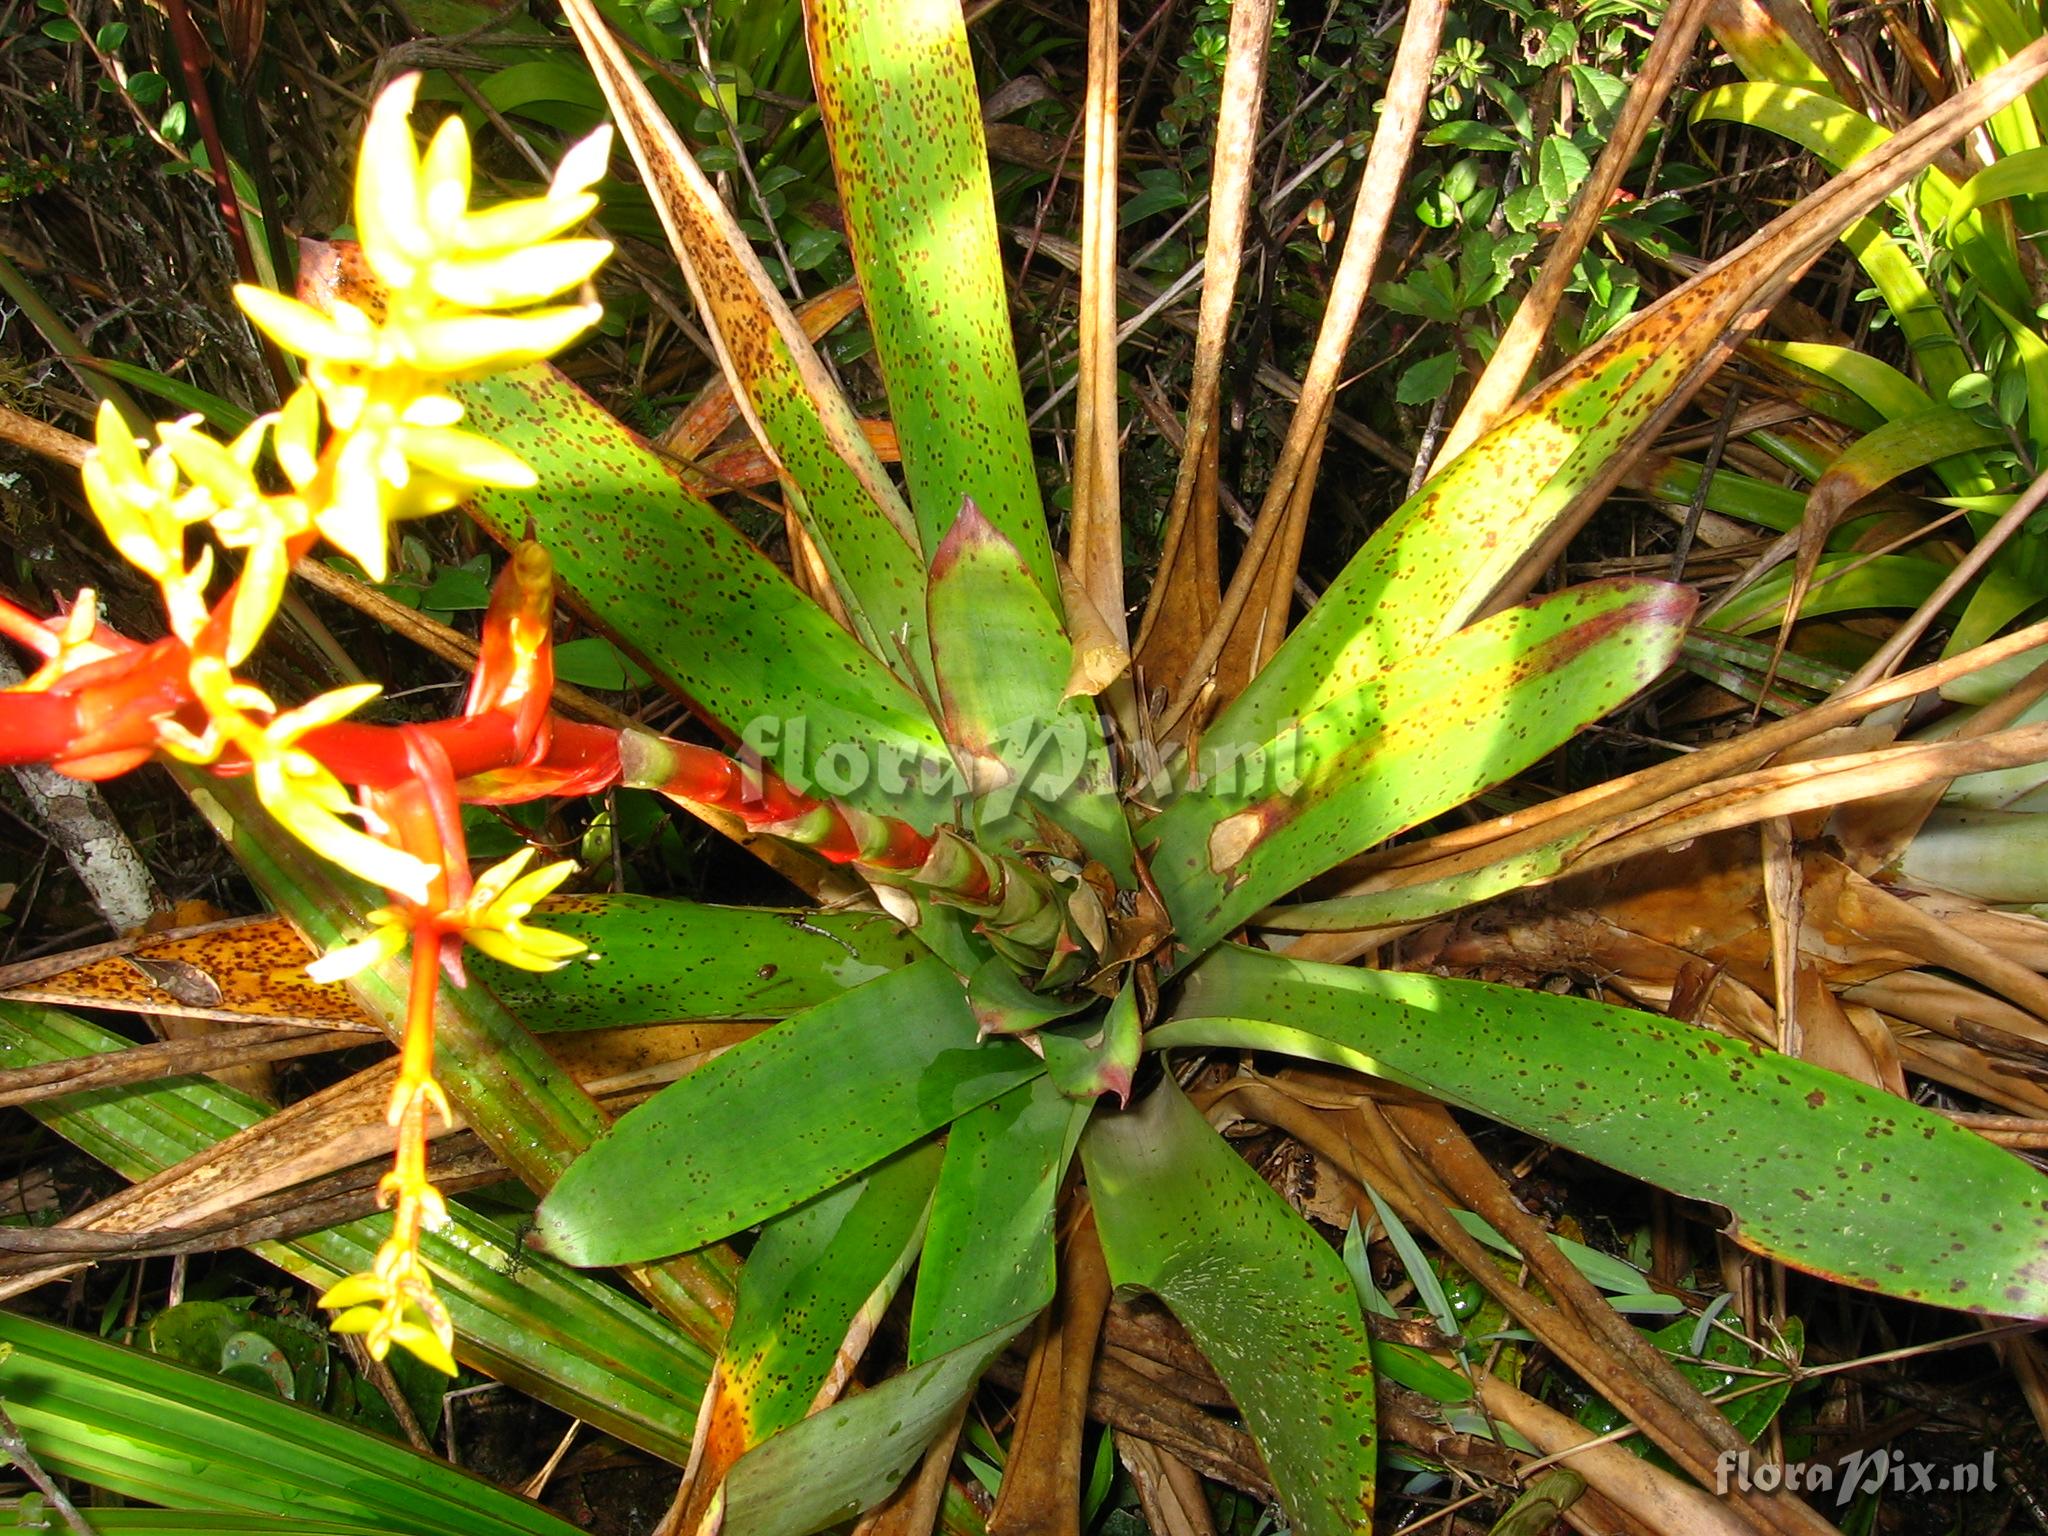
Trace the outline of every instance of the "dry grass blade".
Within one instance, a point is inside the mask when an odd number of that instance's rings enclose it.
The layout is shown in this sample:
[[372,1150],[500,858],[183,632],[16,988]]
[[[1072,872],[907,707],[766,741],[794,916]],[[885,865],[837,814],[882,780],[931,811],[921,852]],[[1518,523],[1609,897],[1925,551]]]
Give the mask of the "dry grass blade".
[[991,1536],[1079,1536],[1083,1439],[1089,1386],[1111,1290],[1091,1212],[1084,1203],[1062,1242],[1059,1291],[1036,1329],[1003,1480],[987,1525]]
[[1547,1231],[1525,1211],[1501,1177],[1441,1105],[1387,1105],[1382,1112],[1459,1203],[1488,1221],[1517,1248],[1544,1289],[1590,1333],[1606,1344],[1689,1421],[1704,1440],[1719,1451],[1741,1451],[1748,1443],[1667,1357],[1609,1305],[1594,1285],[1561,1253]]
[[1578,262],[1690,55],[1712,0],[1681,0],[1666,10],[1616,120],[1609,139],[1556,238],[1533,285],[1516,310],[1459,416],[1439,447],[1433,466],[1448,463],[1497,423],[1518,396],[1538,356]]
[[1119,1435],[1115,1449],[1135,1485],[1147,1526],[1154,1536],[1215,1536],[1216,1526],[1199,1475],[1181,1459],[1138,1436]]
[[1118,458],[1120,447],[1117,377],[1118,81],[1120,46],[1117,0],[1090,0],[1087,85],[1084,106],[1084,167],[1081,185],[1082,259],[1072,512],[1067,559],[1079,583],[1119,644],[1127,650]]
[[[1971,587],[1995,555],[2021,529],[2048,498],[2048,472],[2038,477],[1943,579],[1913,614],[1846,683],[1841,691],[1864,687],[1889,673],[1931,627],[1948,604]],[[2043,46],[2038,43],[2029,53]]]
[[[295,1239],[371,1215],[386,1205],[377,1188],[384,1170],[370,1161],[315,1181],[238,1204],[233,1211],[199,1223],[127,1233],[63,1227],[0,1228],[0,1276],[29,1275],[39,1280],[48,1276],[52,1261],[69,1265],[207,1253]],[[506,1169],[471,1135],[435,1146],[428,1162],[437,1186],[451,1195],[507,1179]]]
[[[1531,1443],[1584,1478],[1589,1486],[1649,1533],[1685,1532],[1689,1536],[1739,1536],[1751,1530],[1736,1508],[1648,1463],[1627,1447],[1594,1437],[1571,1419],[1491,1374],[1480,1377],[1481,1401],[1487,1412],[1525,1437]],[[1832,1530],[1815,1515],[1812,1529]]]
[[1420,0],[1408,12],[1345,241],[1300,397],[1248,543],[1214,621],[1193,654],[1180,685],[1156,726],[1161,735],[1171,734],[1212,683],[1218,695],[1228,698],[1265,662],[1284,635],[1307,509],[1345,354],[1363,307],[1427,102],[1440,35],[1447,10],[1446,0]]
[[[395,1063],[386,1061],[259,1122],[199,1154],[58,1223],[60,1228],[123,1234],[180,1230],[200,1226],[255,1199],[360,1162],[386,1157],[390,1137],[384,1114],[396,1073]],[[76,1265],[66,1263],[0,1281],[0,1299],[6,1299],[70,1272]]]
[[1233,7],[1218,115],[1200,302],[1186,422],[1156,577],[1136,642],[1145,686],[1179,693],[1202,637],[1216,621],[1221,602],[1218,550],[1218,460],[1222,366],[1241,266],[1274,0],[1247,0]]
[[[133,1237],[138,1234],[162,1237],[174,1252],[177,1235],[206,1230],[208,1247],[245,1245],[222,1220],[316,1181],[340,1178],[360,1166],[370,1190],[388,1161],[389,1127],[385,1116],[396,1066],[387,1060],[308,1097],[196,1155],[57,1223],[62,1231]],[[754,1032],[757,1025],[723,1023],[606,1029],[562,1035],[548,1042],[564,1069],[591,1094],[629,1094],[678,1077],[706,1055]],[[35,1266],[0,1279],[0,1301],[74,1271],[76,1262]],[[132,1059],[145,1062],[170,1046],[147,1047],[50,1066],[120,1069]],[[459,1118],[445,1127],[435,1122],[435,1141],[458,1136],[466,1129]],[[338,1209],[319,1225],[331,1225],[365,1212]],[[327,1030],[328,1037],[355,1044],[356,1035]],[[275,1220],[290,1221],[288,1203]],[[92,1085],[67,1082],[64,1092]],[[268,1232],[245,1241],[262,1241],[279,1233]],[[291,1232],[310,1229],[301,1221]],[[194,1051],[210,1042],[193,1041]]]
[[0,1071],[0,1107],[13,1106],[82,1091],[215,1071],[227,1067],[290,1059],[351,1048],[369,1041],[382,1042],[382,1033],[368,1025],[266,1024],[224,1032],[140,1045],[109,1055],[65,1060]]
[[[1938,781],[1906,793],[1858,802],[1840,809],[1831,820],[1830,830],[1850,864],[1868,875],[1897,865],[1940,802],[1948,786]],[[1991,704],[1976,710],[1951,733],[1954,740],[1976,738],[2011,727],[2035,702],[2048,695],[2048,663],[2038,667]]]

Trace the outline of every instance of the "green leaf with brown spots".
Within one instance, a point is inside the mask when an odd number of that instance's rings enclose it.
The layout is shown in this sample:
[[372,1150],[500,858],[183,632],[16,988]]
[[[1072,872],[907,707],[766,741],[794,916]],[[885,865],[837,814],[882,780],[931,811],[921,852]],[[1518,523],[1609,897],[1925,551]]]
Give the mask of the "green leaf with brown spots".
[[941,1148],[928,1142],[908,1149],[764,1224],[743,1272],[730,1325],[715,1369],[692,1475],[706,1490],[717,1485],[741,1455],[799,1421],[844,1387],[916,1253],[941,1163]]
[[1026,808],[1033,806],[1074,834],[1088,852],[1124,881],[1132,877],[1133,855],[1128,828],[1092,698],[1064,698],[1073,650],[1054,604],[1038,588],[1019,549],[966,499],[933,558],[928,593],[932,662],[947,737],[975,802],[976,831],[1015,850],[1044,842]]
[[1329,700],[1250,756],[1225,757],[1205,739],[1201,748],[1205,782],[1184,791],[1148,828],[1152,876],[1176,924],[1176,936],[1195,954],[1312,877],[1520,772],[1658,677],[1675,657],[1696,600],[1689,590],[1660,583],[1605,581],[1568,589],[1491,617],[1420,651],[1346,695]]
[[1170,1021],[1148,1034],[1148,1047],[1208,1046],[1281,1052],[1407,1083],[1681,1195],[1728,1207],[1731,1236],[1756,1252],[1860,1288],[1949,1307],[2030,1318],[2048,1317],[2048,1175],[1944,1117],[1794,1058],[1651,1014],[1547,993],[1465,980],[1314,964],[1228,946],[1189,972]]
[[966,497],[933,556],[927,596],[937,697],[946,734],[972,794],[986,797],[1017,781],[1031,767],[1024,759],[1029,733],[1058,714],[1072,654],[1058,612],[1034,582],[1021,552]]
[[911,1319],[909,1357],[913,1364],[956,1348],[1017,1317],[1034,1314],[1051,1300],[1055,1283],[1053,1232],[1054,1199],[1092,1106],[1068,1098],[1047,1076],[1041,1076],[963,1115],[951,1128],[923,1247]]
[[959,979],[941,961],[927,958],[789,1019],[726,1052],[628,1113],[566,1172],[539,1208],[539,1237],[547,1250],[578,1265],[635,1262],[698,1248],[806,1200],[1045,1071],[1039,1058],[1015,1040],[977,1043],[978,1026]]
[[1466,624],[1497,601],[1510,580],[1525,592],[1542,560],[1624,475],[1635,456],[1761,321],[1771,304],[1820,252],[1969,129],[2048,74],[2048,39],[1878,145],[1828,185],[1576,358],[1534,390],[1514,412],[1443,469],[1376,531],[1258,676],[1206,729],[1207,752],[1244,753],[1275,739],[1291,723]]
[[748,426],[780,467],[794,507],[820,553],[845,608],[870,651],[896,665],[898,637],[917,676],[924,672],[923,555],[911,515],[853,412],[727,207],[624,56],[590,0],[565,0],[564,6],[650,192],[685,278],[716,340],[719,358]]
[[900,444],[910,499],[926,555],[935,554],[965,497],[1016,547],[1046,600],[1058,611],[1060,598],[1028,436],[999,250],[979,95],[960,7],[932,0],[807,0],[804,8],[818,101],[830,144],[849,239]]
[[[951,815],[950,801],[922,789],[915,765],[948,761],[939,733],[917,696],[706,504],[685,489],[666,462],[562,375],[544,364],[450,387],[466,408],[468,426],[516,452],[540,476],[538,489],[478,492],[471,508],[492,536],[507,544],[531,532],[554,557],[559,591],[568,605],[799,788],[820,784],[819,765],[836,752],[821,777],[837,799],[929,828]],[[860,772],[846,766],[848,752],[858,753]],[[889,772],[887,759],[912,771]]]
[[1377,1456],[1375,1396],[1370,1343],[1354,1285],[1337,1254],[1230,1148],[1169,1079],[1133,1110],[1096,1117],[1082,1139],[1081,1150],[1103,1253],[1115,1285],[1140,1287],[1157,1295],[1183,1323],[1220,1376],[1256,1442],[1297,1536],[1345,1536],[1371,1529]]
[[922,958],[928,951],[891,920],[875,914],[726,907],[626,894],[593,894],[553,898],[536,910],[537,923],[585,942],[590,948],[558,971],[536,973],[508,967],[472,951],[466,963],[530,1029],[544,1032],[616,1027],[657,1022],[783,1018]]

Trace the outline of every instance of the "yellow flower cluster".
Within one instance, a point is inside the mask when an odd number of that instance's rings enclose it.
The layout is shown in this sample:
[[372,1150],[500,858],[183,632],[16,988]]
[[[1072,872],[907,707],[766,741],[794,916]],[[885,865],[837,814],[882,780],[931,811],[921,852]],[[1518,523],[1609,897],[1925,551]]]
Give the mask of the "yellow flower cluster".
[[[584,949],[582,942],[548,930],[529,927],[522,920],[576,868],[574,861],[562,860],[522,874],[535,852],[529,845],[480,875],[466,903],[442,920],[461,930],[467,942],[501,962],[532,971],[553,971]],[[392,958],[405,948],[412,932],[410,919],[404,911],[383,907],[370,914],[371,932],[365,938],[330,952],[306,968],[313,979],[324,982],[339,981]]]
[[555,238],[589,217],[609,150],[609,128],[601,129],[567,153],[545,194],[471,213],[471,144],[461,118],[446,119],[421,156],[408,123],[419,77],[407,74],[385,90],[373,108],[363,144],[354,200],[357,231],[365,261],[383,288],[381,318],[343,299],[325,313],[291,298],[245,284],[234,291],[246,315],[281,346],[308,360],[307,377],[340,443],[321,460],[301,460],[305,478],[285,464],[302,491],[322,474],[329,478],[312,519],[319,532],[380,581],[386,576],[387,527],[392,520],[446,510],[477,486],[524,488],[535,483],[531,470],[504,448],[458,427],[463,407],[440,389],[447,381],[486,374],[551,356],[597,321],[597,303],[544,304],[587,280],[612,251],[607,240]]
[[454,1375],[457,1367],[452,1352],[452,1323],[421,1260],[416,1244],[392,1241],[381,1247],[372,1270],[349,1276],[325,1292],[318,1302],[323,1307],[343,1309],[331,1325],[336,1332],[363,1334],[372,1357],[381,1360],[395,1343],[447,1374]]
[[[410,74],[393,82],[374,103],[359,160],[354,207],[358,242],[381,292],[360,304],[338,299],[326,311],[256,286],[235,289],[241,309],[262,332],[305,362],[304,380],[285,402],[225,445],[200,431],[196,418],[158,424],[156,444],[139,443],[111,407],[103,408],[82,477],[91,507],[117,550],[161,587],[172,631],[189,651],[189,690],[204,716],[196,728],[166,717],[153,724],[161,749],[196,765],[245,760],[262,804],[295,836],[326,858],[386,888],[397,900],[377,914],[371,934],[311,967],[322,980],[347,975],[416,944],[413,998],[391,1117],[399,1129],[397,1166],[381,1188],[394,1205],[393,1230],[372,1271],[340,1281],[321,1300],[342,1310],[337,1329],[363,1333],[378,1359],[395,1343],[452,1373],[452,1326],[418,1254],[419,1231],[446,1218],[426,1171],[426,1114],[449,1112],[432,1072],[433,979],[443,942],[458,938],[505,962],[537,970],[556,968],[583,945],[522,921],[574,866],[566,862],[527,872],[530,849],[469,882],[438,848],[418,857],[301,742],[308,733],[350,714],[379,691],[370,685],[339,689],[288,710],[236,675],[277,612],[291,563],[321,537],[383,581],[393,521],[449,509],[480,487],[529,488],[537,477],[516,455],[462,427],[463,407],[446,385],[552,356],[601,317],[597,302],[559,300],[584,285],[612,250],[607,240],[563,237],[593,212],[611,141],[603,128],[569,151],[544,194],[473,211],[471,142],[459,117],[444,121],[421,153],[408,122],[420,81]],[[202,526],[241,561],[230,599],[219,609],[206,596],[216,570],[212,546],[188,558],[191,530]],[[50,674],[91,654],[95,609],[88,595],[76,607]]]
[[[294,299],[244,284],[235,293],[247,316],[284,348],[307,360],[306,383],[226,446],[198,431],[195,418],[159,424],[157,445],[146,453],[107,405],[82,476],[90,503],[117,551],[160,584],[173,630],[194,652],[192,683],[209,721],[199,734],[164,724],[165,748],[190,763],[213,763],[230,747],[248,757],[263,804],[293,833],[325,857],[414,900],[423,900],[432,869],[350,823],[357,813],[344,786],[293,742],[306,731],[358,709],[376,689],[341,689],[286,713],[231,672],[254,648],[279,606],[294,549],[313,529],[382,581],[392,520],[449,509],[476,487],[531,487],[536,477],[514,454],[458,426],[464,410],[441,386],[551,355],[600,318],[597,303],[544,303],[587,280],[612,249],[606,240],[555,238],[589,216],[610,146],[606,127],[569,150],[545,194],[470,212],[471,146],[461,119],[446,120],[421,156],[408,123],[419,77],[407,74],[384,91],[373,108],[359,164],[354,213],[367,265],[385,289],[381,318],[343,300],[326,314]],[[187,562],[187,530],[202,523],[242,560],[225,636],[208,637],[212,549]],[[267,440],[291,489],[266,492],[257,469]]]

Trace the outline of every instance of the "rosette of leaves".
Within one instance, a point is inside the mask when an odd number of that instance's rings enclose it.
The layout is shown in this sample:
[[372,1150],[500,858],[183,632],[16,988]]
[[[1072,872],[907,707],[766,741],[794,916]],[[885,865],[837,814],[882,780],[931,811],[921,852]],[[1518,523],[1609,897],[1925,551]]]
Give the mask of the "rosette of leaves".
[[[1320,412],[1359,305],[1340,277],[1291,447],[1238,577],[1224,590],[1213,554],[1213,402],[1200,367],[1160,590],[1131,641],[1120,579],[1112,342],[1102,263],[1115,222],[1102,102],[1114,28],[1095,33],[1075,513],[1061,559],[1039,505],[1006,314],[966,39],[949,6],[809,5],[812,66],[903,466],[900,492],[717,196],[586,6],[567,7],[656,201],[750,425],[781,472],[799,578],[784,579],[545,374],[469,397],[509,443],[542,457],[558,416],[580,408],[579,479],[540,499],[485,497],[478,515],[503,536],[528,519],[557,555],[568,597],[796,787],[932,836],[932,858],[914,873],[853,863],[924,955],[789,1017],[632,1111],[565,1175],[540,1207],[539,1242],[573,1264],[641,1263],[759,1229],[709,1395],[681,1527],[801,1532],[881,1500],[947,1430],[980,1371],[1052,1300],[1061,1187],[1082,1182],[1111,1281],[1163,1297],[1222,1373],[1297,1529],[1352,1530],[1369,1518],[1375,1467],[1371,1345],[1340,1259],[1216,1138],[1173,1081],[1179,1053],[1251,1048],[1337,1064],[1483,1112],[1733,1212],[1738,1238],[1758,1250],[1875,1290],[1997,1311],[2036,1310],[2044,1183],[2034,1170],[1952,1125],[1805,1063],[1608,1006],[1469,983],[1322,964],[1241,944],[1309,880],[1520,771],[1655,678],[1675,655],[1693,600],[1656,582],[1604,582],[1527,600],[1531,553],[1571,528],[1812,254],[1969,119],[2024,87],[2032,56],[1574,360],[1391,517],[1285,641],[1289,511],[1312,476]],[[1374,175],[1399,174],[1434,39],[1429,15],[1411,15],[1345,262],[1371,270]],[[894,1295],[910,1290],[905,1367],[852,1399],[833,1401]],[[1207,305],[1229,306],[1238,235],[1225,155],[1210,230]],[[1250,26],[1226,73],[1219,143],[1241,137],[1265,42]],[[1869,1155],[1874,1126],[1911,1124],[1897,1163]],[[1959,1181],[1987,1194],[1967,1216],[1937,1192]],[[661,516],[620,485],[659,485]]]
[[[1153,1292],[1180,1318],[1228,1388],[1294,1529],[1317,1536],[1368,1527],[1379,1458],[1376,1351],[1344,1260],[1215,1133],[1179,1083],[1196,1058],[1260,1051],[1348,1070],[1367,1091],[1433,1096],[1730,1211],[1732,1235],[1756,1251],[1873,1291],[1980,1311],[2048,1317],[2048,1180],[1954,1123],[1804,1061],[1653,1015],[1542,992],[1325,962],[1321,941],[1415,922],[1555,874],[1619,825],[1681,839],[1703,785],[1765,764],[1799,737],[1783,729],[1624,783],[1597,826],[1570,820],[1587,802],[1476,830],[1420,878],[1317,910],[1302,887],[1523,771],[1659,677],[1678,653],[1694,598],[1668,583],[1611,580],[1529,597],[1553,552],[1819,250],[1957,137],[2048,74],[2048,49],[2021,54],[1541,383],[1389,517],[1302,621],[1290,625],[1293,575],[1331,401],[1428,91],[1442,7],[1411,7],[1298,416],[1234,575],[1220,580],[1215,472],[1222,334],[1234,292],[1270,11],[1238,6],[1222,78],[1200,344],[1166,556],[1134,635],[1122,588],[1114,344],[1114,7],[1094,8],[1074,499],[1062,559],[1040,504],[1005,302],[974,80],[959,9],[940,0],[811,0],[804,13],[818,98],[901,463],[900,486],[729,210],[650,99],[592,5],[566,7],[659,211],[733,391],[784,496],[793,576],[737,535],[682,474],[545,365],[459,386],[467,418],[536,468],[537,489],[480,494],[472,510],[493,537],[546,544],[568,603],[781,780],[832,814],[782,831],[781,855],[829,847],[857,880],[830,888],[865,912],[803,915],[646,903],[540,994],[476,981],[443,1009],[443,1079],[459,1113],[545,1195],[535,1234],[550,1267],[619,1265],[657,1301],[686,1289],[724,1324],[674,1529],[799,1536],[875,1507],[955,1430],[974,1383],[1070,1280]],[[624,1020],[629,980],[658,974],[643,1017],[779,1020],[647,1100],[583,1150],[600,1118],[512,1023],[521,1010],[561,1027]],[[266,854],[262,831],[237,821],[231,835],[278,906],[325,943],[354,900]],[[452,1307],[459,1359],[505,1359],[478,1345],[489,1308]],[[862,1360],[907,1293],[900,1370]],[[1906,678],[1815,719],[1816,731],[1922,687]],[[729,1238],[752,1235],[734,1297],[717,1295]],[[1725,819],[1790,814],[1785,796],[1715,808]],[[1666,1423],[1651,1434],[1688,1471],[1706,1464]]]

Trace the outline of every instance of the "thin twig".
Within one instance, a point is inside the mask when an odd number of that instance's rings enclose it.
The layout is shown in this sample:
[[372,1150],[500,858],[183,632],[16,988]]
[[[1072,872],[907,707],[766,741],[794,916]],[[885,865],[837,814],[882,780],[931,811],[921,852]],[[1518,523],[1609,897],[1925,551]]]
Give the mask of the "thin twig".
[[34,1459],[21,1430],[0,1401],[0,1452],[13,1462],[44,1496],[76,1536],[97,1536],[65,1494]]

